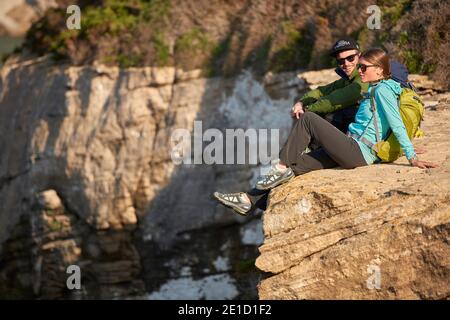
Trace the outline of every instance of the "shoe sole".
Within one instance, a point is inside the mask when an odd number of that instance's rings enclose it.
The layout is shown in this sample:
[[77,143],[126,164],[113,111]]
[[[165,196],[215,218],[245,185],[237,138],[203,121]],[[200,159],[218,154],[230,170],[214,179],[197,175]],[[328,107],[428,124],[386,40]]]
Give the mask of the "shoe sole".
[[261,190],[268,190],[276,187],[292,179],[295,175],[293,173],[291,176],[284,178],[272,184],[273,185],[265,186],[266,187],[256,184],[255,187],[256,189]]
[[216,199],[222,204],[232,209],[240,215],[243,216],[247,216],[247,215],[249,211],[250,210],[246,211],[238,207],[234,204],[229,202],[226,201],[228,200],[225,200],[217,196],[216,193],[213,194],[215,198]]

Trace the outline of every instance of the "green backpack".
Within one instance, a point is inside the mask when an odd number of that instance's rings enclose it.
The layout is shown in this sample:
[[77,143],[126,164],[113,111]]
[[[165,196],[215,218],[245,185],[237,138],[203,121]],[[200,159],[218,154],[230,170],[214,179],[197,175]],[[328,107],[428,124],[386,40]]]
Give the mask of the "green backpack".
[[[402,88],[402,90],[398,100],[399,111],[407,132],[408,136],[411,141],[414,137],[423,135],[423,133],[419,127],[424,115],[424,104],[415,90],[408,88]],[[374,96],[375,88],[371,93],[371,111],[372,109],[376,135],[376,139],[377,143],[371,146],[371,147],[382,162],[393,162],[403,155],[403,152],[397,139],[391,129],[389,129],[386,140],[381,140],[379,134],[378,126],[376,118],[376,106]]]

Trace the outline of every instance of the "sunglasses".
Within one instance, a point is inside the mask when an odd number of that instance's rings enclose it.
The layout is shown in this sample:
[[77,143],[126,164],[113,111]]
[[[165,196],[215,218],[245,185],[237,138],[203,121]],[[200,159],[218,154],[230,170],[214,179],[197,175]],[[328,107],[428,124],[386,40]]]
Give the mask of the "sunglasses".
[[351,55],[344,58],[336,58],[336,60],[338,64],[339,65],[343,65],[347,59],[348,62],[353,62],[355,58],[358,54],[358,53]]
[[358,63],[357,68],[361,70],[361,72],[366,72],[367,68],[370,67],[378,67],[378,65],[369,65],[359,64]]

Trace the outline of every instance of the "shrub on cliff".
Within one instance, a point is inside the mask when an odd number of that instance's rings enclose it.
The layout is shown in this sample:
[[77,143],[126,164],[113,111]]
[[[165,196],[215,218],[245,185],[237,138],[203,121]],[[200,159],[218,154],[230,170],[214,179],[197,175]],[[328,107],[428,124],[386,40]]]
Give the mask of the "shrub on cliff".
[[95,60],[111,65],[116,64],[126,67],[148,64],[157,65],[166,65],[171,63],[171,57],[164,32],[168,29],[168,22],[170,10],[170,0],[154,0],[150,1],[138,0],[131,1],[119,0],[105,0],[99,5],[80,5],[82,9],[81,30],[68,30],[65,25],[67,16],[64,9],[51,9],[44,17],[32,26],[26,37],[26,47],[33,52],[40,54],[50,53],[57,58],[69,58],[72,63],[77,64],[91,63]]
[[448,76],[449,60],[450,26],[448,22],[450,18],[450,4],[448,1],[434,0],[421,0],[413,3],[410,9],[399,22],[395,27],[392,33],[392,46],[393,52],[399,56],[406,64],[412,73],[431,74],[433,79],[449,87],[450,83]]
[[[368,6],[374,4],[369,0],[347,0],[281,3],[275,0],[255,1],[198,0],[191,2],[180,0],[77,0],[82,10],[82,29],[71,31],[65,27],[66,11],[61,9],[52,10],[32,27],[27,36],[26,46],[31,52],[39,54],[51,53],[57,58],[68,58],[73,65],[91,63],[95,60],[107,64],[125,67],[149,65],[156,66],[174,65],[184,69],[203,68],[209,76],[234,74],[244,68],[250,68],[259,73],[270,71],[278,72],[302,69],[315,69],[334,66],[333,62],[327,54],[329,48],[338,37],[351,35],[358,39],[364,48],[376,45],[383,46],[406,64],[412,72],[433,74],[435,79],[447,84],[448,20],[450,5],[444,0],[379,0],[377,3],[381,10],[381,30],[369,30],[365,24],[369,15],[366,11]],[[73,1],[59,0],[63,7]]]
[[363,49],[373,46],[383,46],[394,56],[405,64],[411,73],[428,74],[436,81],[448,86],[450,82],[447,76],[449,65],[448,53],[449,47],[449,26],[450,6],[448,2],[440,0],[384,0],[378,1],[382,14],[382,28],[378,30],[369,30],[364,26],[352,35],[357,38]]

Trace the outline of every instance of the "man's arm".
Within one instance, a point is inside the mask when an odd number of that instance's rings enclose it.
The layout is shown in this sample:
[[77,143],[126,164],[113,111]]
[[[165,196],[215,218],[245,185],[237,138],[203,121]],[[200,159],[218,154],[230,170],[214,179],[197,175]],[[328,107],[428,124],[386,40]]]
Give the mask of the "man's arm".
[[334,112],[349,106],[355,105],[361,99],[361,95],[362,91],[367,91],[367,87],[363,90],[361,83],[356,81],[342,88],[334,90],[330,93],[321,97],[318,99],[308,107],[308,111],[319,113],[327,113]]
[[310,105],[314,103],[322,97],[328,95],[339,87],[341,87],[345,84],[341,83],[345,80],[339,79],[327,85],[318,87],[318,88],[310,91],[303,95],[299,101],[303,103],[303,105]]

